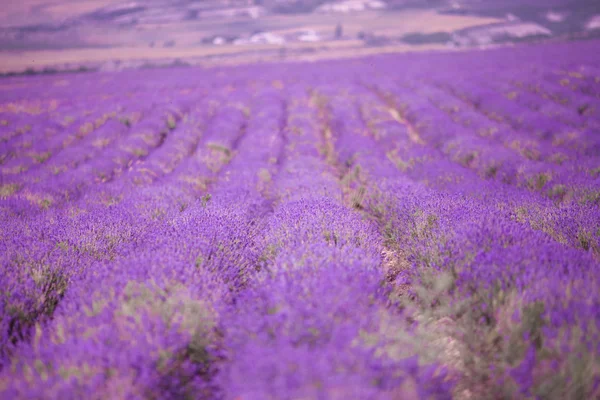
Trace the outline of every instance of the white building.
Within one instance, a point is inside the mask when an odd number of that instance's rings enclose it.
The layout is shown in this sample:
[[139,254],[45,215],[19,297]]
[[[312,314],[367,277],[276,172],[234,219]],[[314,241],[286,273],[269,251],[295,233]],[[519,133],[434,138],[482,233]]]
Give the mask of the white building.
[[546,36],[551,36],[552,34],[550,30],[538,24],[530,22],[514,22],[510,23],[501,23],[479,27],[469,28],[453,34],[452,41],[459,46],[471,46],[475,45],[484,46],[508,39],[516,40],[520,40],[528,38]]
[[338,2],[331,2],[323,4],[315,9],[315,12],[322,13],[345,13],[362,11],[369,10],[382,9],[386,8],[386,3],[380,0],[345,0]]
[[301,32],[299,36],[298,35],[298,40],[304,42],[317,42],[321,40],[320,36],[313,30],[308,30]]
[[250,37],[249,42],[256,44],[273,44],[280,45],[285,43],[285,39],[283,37],[270,32],[262,32],[254,35]]

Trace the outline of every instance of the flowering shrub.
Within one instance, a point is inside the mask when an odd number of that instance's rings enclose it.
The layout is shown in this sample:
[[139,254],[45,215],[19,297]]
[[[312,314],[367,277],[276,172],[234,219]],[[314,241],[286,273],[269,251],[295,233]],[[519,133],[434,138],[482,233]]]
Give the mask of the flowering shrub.
[[596,398],[600,396],[600,274],[600,77],[598,41],[449,54],[386,55],[345,62],[251,66],[209,70],[173,69],[65,76],[68,85],[52,86],[52,76],[7,79],[0,106],[0,393],[7,398],[72,398],[375,399]]

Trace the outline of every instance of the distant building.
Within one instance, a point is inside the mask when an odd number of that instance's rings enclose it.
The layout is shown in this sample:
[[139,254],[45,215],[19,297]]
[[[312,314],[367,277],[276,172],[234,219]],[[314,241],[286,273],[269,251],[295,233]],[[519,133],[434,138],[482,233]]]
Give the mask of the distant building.
[[301,32],[299,36],[298,34],[297,40],[304,42],[317,42],[321,40],[321,37],[313,30],[308,30]]
[[236,39],[233,43],[237,45],[254,44],[273,44],[280,45],[285,43],[287,41],[282,36],[269,32],[261,32],[255,34],[248,38],[240,38]]
[[323,4],[315,9],[315,12],[322,13],[345,13],[363,11],[367,10],[382,9],[386,8],[386,3],[380,0],[346,0],[342,1],[336,2],[331,2]]
[[543,37],[548,37],[552,35],[550,30],[538,24],[531,22],[508,22],[468,28],[455,32],[452,36],[452,42],[459,47],[466,46],[483,46],[501,42],[519,41]]
[[218,35],[214,35],[208,36],[202,39],[202,43],[205,44],[210,44],[218,46],[220,45],[224,45],[230,43],[234,43],[237,38],[238,37],[234,35],[220,34],[216,34]]

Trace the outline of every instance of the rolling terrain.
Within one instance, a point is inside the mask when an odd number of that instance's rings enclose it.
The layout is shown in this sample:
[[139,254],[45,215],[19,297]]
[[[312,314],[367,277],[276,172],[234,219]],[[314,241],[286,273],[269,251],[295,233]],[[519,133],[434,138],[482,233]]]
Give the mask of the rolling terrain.
[[250,62],[316,60],[389,53],[490,47],[521,42],[590,39],[598,36],[600,29],[600,6],[593,1],[578,0],[557,0],[550,2],[481,1],[341,0],[329,1],[289,0],[215,0],[207,1],[179,0],[175,1],[159,0],[128,2],[117,0],[27,0],[20,2],[11,1],[0,12],[0,73],[52,73],[57,71],[114,70],[161,66],[246,64]]

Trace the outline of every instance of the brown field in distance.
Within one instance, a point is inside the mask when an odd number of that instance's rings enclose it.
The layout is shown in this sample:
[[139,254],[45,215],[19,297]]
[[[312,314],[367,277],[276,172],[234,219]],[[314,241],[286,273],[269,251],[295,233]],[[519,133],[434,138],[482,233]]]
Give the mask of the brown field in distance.
[[[371,11],[347,14],[319,14],[269,15],[255,19],[249,18],[208,19],[156,24],[139,24],[132,27],[117,26],[112,24],[101,25],[77,26],[68,31],[39,34],[45,43],[51,43],[50,48],[0,50],[0,72],[15,72],[53,67],[83,65],[92,66],[117,60],[121,63],[136,63],[178,60],[202,65],[239,63],[279,59],[310,60],[399,51],[419,51],[445,48],[443,44],[420,45],[393,43],[370,47],[357,38],[360,32],[397,39],[408,33],[424,33],[449,32],[469,27],[494,23],[498,19],[439,14],[434,10],[409,9],[401,11]],[[235,45],[230,43],[218,46],[201,42],[204,38],[219,35],[249,36],[252,32],[267,31],[281,36],[304,29],[314,30],[323,39],[318,42],[289,42],[282,45],[262,44]],[[109,2],[102,0],[80,3],[73,9],[68,9],[71,3],[63,2],[41,8],[55,17],[66,10],[73,15]],[[343,40],[333,40],[333,33],[338,23],[343,26]],[[70,41],[75,36],[78,41],[73,45]],[[2,15],[6,17],[8,11],[4,10]],[[45,0],[35,0],[41,3]]]

